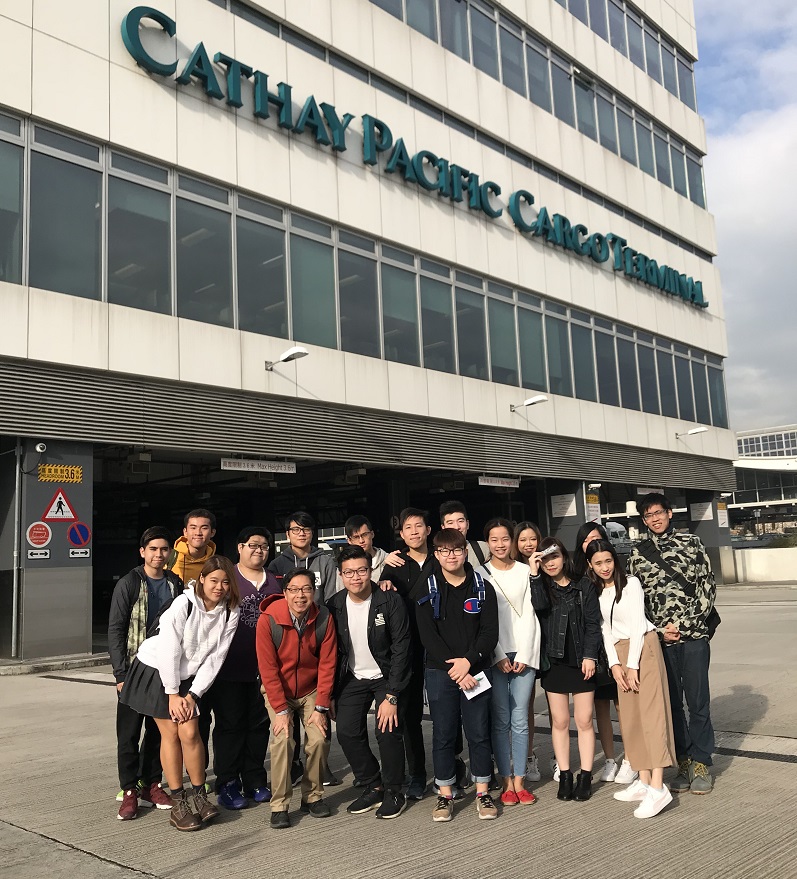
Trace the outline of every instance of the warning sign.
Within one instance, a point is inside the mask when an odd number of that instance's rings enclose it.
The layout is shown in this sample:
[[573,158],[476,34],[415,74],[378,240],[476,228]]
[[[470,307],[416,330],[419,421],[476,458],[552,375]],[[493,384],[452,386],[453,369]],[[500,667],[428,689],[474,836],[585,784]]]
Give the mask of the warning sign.
[[41,548],[46,547],[50,542],[52,538],[52,529],[46,523],[39,521],[31,524],[26,531],[26,538],[31,547]]
[[[87,546],[91,539],[91,530],[85,522],[75,522],[68,527],[67,532],[67,540],[73,546],[78,548]],[[82,557],[77,555],[73,555],[70,550],[70,557]]]
[[65,522],[70,521],[76,521],[77,517],[63,490],[59,489],[55,494],[46,509],[42,517],[43,522],[61,521]]

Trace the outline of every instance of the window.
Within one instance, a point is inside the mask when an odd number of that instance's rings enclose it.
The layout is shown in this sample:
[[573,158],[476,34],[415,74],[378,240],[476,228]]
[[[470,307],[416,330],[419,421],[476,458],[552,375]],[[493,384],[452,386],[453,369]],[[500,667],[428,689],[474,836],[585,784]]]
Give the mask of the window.
[[572,389],[570,348],[568,334],[568,324],[564,321],[546,314],[545,321],[548,368],[551,393],[572,396]]
[[541,314],[520,307],[517,312],[521,368],[521,383],[524,388],[547,391],[545,360],[545,352]]
[[601,145],[615,153],[618,151],[617,131],[615,117],[614,104],[599,94],[597,97],[597,111],[600,141]]
[[643,412],[659,414],[659,400],[654,351],[653,349],[643,345],[637,345],[637,352]]
[[398,18],[403,19],[402,0],[371,0],[374,4]]
[[337,348],[337,323],[335,301],[335,282],[333,248],[327,244],[291,234],[290,241],[292,335],[295,340],[332,348]]
[[608,0],[608,12],[610,32],[610,42],[613,47],[624,55],[627,55],[625,21],[625,16],[622,7],[612,0]]
[[591,329],[575,324],[571,324],[571,331],[573,358],[573,368],[575,387],[575,396],[581,400],[597,401],[596,383],[593,350],[593,341]]
[[647,72],[649,76],[659,83],[662,83],[662,76],[660,46],[657,37],[646,29],[644,36],[647,67]]
[[409,26],[436,42],[437,40],[437,33],[435,4],[435,0],[405,0],[406,4],[406,21]]
[[710,425],[711,421],[706,371],[706,364],[692,361],[691,366],[694,390],[695,408],[696,412],[695,418],[698,422]]
[[285,242],[285,231],[238,216],[237,221],[237,277],[239,328],[243,331],[288,338]]
[[488,299],[489,334],[490,342],[491,377],[494,382],[517,386],[519,382],[515,328],[515,310],[513,304],[493,299]]
[[451,373],[455,373],[452,303],[451,285],[426,277],[421,277],[421,308],[423,348],[423,367]]
[[595,33],[608,42],[608,31],[606,15],[606,0],[589,0],[589,12],[590,26]]
[[493,18],[489,17],[474,7],[470,6],[472,40],[473,44],[473,62],[476,67],[494,78],[499,80],[496,24]]
[[692,388],[691,375],[689,365],[689,361],[681,357],[675,357],[675,363],[676,383],[678,395],[680,419],[687,421],[694,421],[694,406],[692,396]]
[[578,130],[593,140],[597,140],[597,131],[595,115],[594,92],[591,84],[578,77],[574,79],[575,91],[576,110],[578,122]]
[[654,132],[654,147],[656,170],[656,175],[659,181],[667,186],[671,186],[671,179],[669,159],[669,151],[667,141],[660,135]]
[[625,339],[616,338],[622,405],[625,408],[636,410],[640,409],[639,391],[636,360],[634,343]]
[[617,107],[617,123],[619,136],[620,154],[622,158],[633,165],[637,165],[636,154],[636,149],[634,133],[634,123],[632,117],[623,110]]
[[526,78],[523,57],[523,45],[520,39],[504,28],[500,28],[502,80],[505,85],[525,97],[526,93]]
[[0,141],[0,281],[20,284],[22,279],[21,263],[22,251],[22,224],[23,148]]
[[34,152],[31,157],[30,205],[29,280],[30,286],[97,300],[101,299],[100,254],[102,176],[100,172],[49,156]]
[[338,277],[341,343],[342,350],[378,359],[381,355],[378,299],[375,260],[339,249],[338,254]]
[[630,12],[626,16],[627,24],[629,58],[636,66],[645,72],[645,60],[643,42],[643,33],[640,20]]
[[587,0],[569,0],[569,10],[573,15],[585,24],[588,24],[587,5]]
[[473,292],[456,288],[456,307],[457,343],[459,359],[459,375],[488,380],[486,337],[484,307],[485,296]]
[[696,104],[693,73],[691,67],[679,56],[677,64],[678,74],[679,92],[681,100],[692,110],[696,110]]
[[552,110],[551,99],[549,64],[547,57],[531,47],[526,45],[526,53],[528,70],[529,90],[530,99],[548,112]]
[[613,336],[596,331],[595,336],[596,357],[600,400],[601,404],[620,406],[615,347],[615,340]]
[[661,54],[663,78],[663,83],[666,89],[677,98],[678,96],[678,86],[674,48],[668,43],[662,39],[661,46]]
[[416,291],[416,278],[415,273],[382,263],[381,267],[384,355],[390,361],[420,366],[418,328],[418,311]]
[[636,123],[636,129],[639,160],[639,167],[645,172],[652,176],[655,176],[655,171],[652,141],[652,133],[649,127],[638,117]]
[[[722,370],[716,368],[708,367],[708,381],[712,418],[712,422],[714,426],[722,428],[728,428],[727,408],[726,404],[723,374]],[[793,440],[789,440],[789,447],[793,455],[795,446],[796,444]]]
[[682,196],[687,196],[687,184],[685,162],[685,157],[683,151],[671,142],[670,147],[673,183],[673,188]]
[[470,55],[468,41],[467,14],[467,6],[464,0],[439,0],[441,38],[443,47],[453,52],[466,61],[470,61]]
[[176,206],[177,250],[177,315],[184,318],[231,327],[233,322],[231,266],[231,214],[178,197]]
[[574,127],[575,125],[572,82],[570,72],[552,62],[551,70],[554,105],[554,114],[561,120]]
[[691,200],[701,208],[705,208],[705,202],[703,186],[702,169],[699,162],[688,155],[686,160],[687,168],[687,174],[689,186],[689,196]]
[[108,183],[108,246],[107,262],[108,282],[108,302],[165,314],[172,313],[171,273],[170,194],[110,176]]
[[662,415],[678,418],[678,410],[675,383],[673,369],[673,358],[671,353],[657,350],[656,355],[657,362]]

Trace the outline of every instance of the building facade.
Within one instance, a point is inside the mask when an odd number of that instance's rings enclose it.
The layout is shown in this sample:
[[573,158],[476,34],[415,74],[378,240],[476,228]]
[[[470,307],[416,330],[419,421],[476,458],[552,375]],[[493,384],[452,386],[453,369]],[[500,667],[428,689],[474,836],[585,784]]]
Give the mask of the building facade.
[[[449,497],[465,497],[475,528],[494,512],[534,520],[567,538],[585,517],[616,517],[634,526],[633,502],[641,488],[663,487],[676,498],[681,524],[701,532],[722,569],[729,539],[716,514],[717,496],[735,486],[723,373],[726,339],[713,218],[708,211],[701,167],[707,141],[694,90],[695,26],[691,0],[502,0],[305,0],[156,0],[142,7],[129,0],[0,0],[0,38],[6,48],[0,85],[0,290],[5,308],[0,367],[7,391],[0,403],[0,490],[10,503],[0,539],[0,654],[17,657],[89,651],[113,582],[136,562],[136,534],[155,521],[178,527],[187,508],[208,505],[219,517],[220,548],[233,554],[236,528],[257,519],[278,530],[283,515],[303,505],[332,533],[355,510],[373,515],[383,543],[393,540],[394,514],[408,503],[430,507]],[[44,619],[53,581],[59,582],[57,627]],[[279,361],[295,345],[308,356]]]

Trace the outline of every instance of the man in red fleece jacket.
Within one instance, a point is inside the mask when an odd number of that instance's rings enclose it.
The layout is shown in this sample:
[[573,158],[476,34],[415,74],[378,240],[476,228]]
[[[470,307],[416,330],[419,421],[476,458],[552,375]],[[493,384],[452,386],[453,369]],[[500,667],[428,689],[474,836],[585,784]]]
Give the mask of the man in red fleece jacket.
[[315,818],[329,817],[331,811],[323,801],[323,774],[329,747],[325,737],[335,675],[337,647],[334,625],[325,607],[319,608],[313,601],[315,586],[313,574],[303,567],[286,572],[282,581],[283,595],[270,595],[261,602],[256,635],[257,660],[271,725],[270,749],[272,782],[271,827],[278,829],[290,826],[288,811],[292,791],[290,768],[294,748],[293,731],[294,712],[301,712],[305,734],[306,765],[301,787],[301,808]]

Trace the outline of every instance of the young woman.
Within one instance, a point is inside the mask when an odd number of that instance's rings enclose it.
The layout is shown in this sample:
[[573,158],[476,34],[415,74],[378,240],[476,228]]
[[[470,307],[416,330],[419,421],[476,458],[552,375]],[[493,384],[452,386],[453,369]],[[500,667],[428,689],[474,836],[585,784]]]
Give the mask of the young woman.
[[[513,550],[511,555],[513,559],[528,565],[530,557],[537,549],[543,537],[538,526],[530,521],[522,521],[515,526]],[[536,694],[536,684],[537,680],[536,675],[532,687],[528,710],[529,752],[526,769],[526,779],[531,782],[539,782],[541,778],[537,757],[533,747],[535,720],[535,713],[534,706]]]
[[[542,633],[541,682],[547,694],[551,718],[551,732],[555,755],[560,773],[557,797],[562,800],[588,800],[591,796],[592,766],[594,758],[595,736],[592,719],[594,703],[594,674],[601,632],[601,619],[595,587],[586,577],[576,581],[573,576],[567,551],[559,539],[548,537],[541,542],[539,550],[530,556],[532,603],[540,618]],[[572,693],[577,728],[580,769],[575,785],[570,765],[569,725],[570,721],[569,698]]]
[[645,617],[643,589],[637,577],[627,577],[611,542],[597,539],[588,545],[586,553],[591,579],[601,591],[599,601],[603,619],[602,634],[611,669],[618,686],[621,711],[619,716],[626,753],[632,766],[640,777],[623,790],[613,794],[616,800],[640,803],[633,814],[639,818],[650,818],[659,813],[672,799],[672,795],[663,783],[663,768],[676,763],[670,703],[666,672],[661,648],[655,626]]
[[523,787],[528,753],[529,727],[528,721],[529,703],[539,663],[540,629],[531,601],[528,565],[512,560],[513,528],[507,519],[495,518],[488,522],[483,531],[492,557],[485,567],[495,588],[499,621],[499,636],[493,659],[494,665],[492,691],[492,745],[499,772],[503,778],[501,801],[505,806],[535,803],[537,798]]
[[[605,758],[605,762],[600,778],[601,782],[615,782],[619,784],[628,784],[635,780],[637,776],[626,759],[622,760],[622,766],[618,769],[616,759],[610,708],[612,701],[619,716],[617,684],[613,681],[595,688],[595,714],[598,730],[598,734]],[[595,539],[609,540],[606,530],[600,523],[588,522],[581,526],[576,536],[575,547],[572,559],[574,577],[580,578],[588,575],[588,567],[585,555],[586,547]]]
[[[161,761],[174,804],[170,814],[170,823],[180,831],[196,830],[220,813],[209,801],[205,789],[205,754],[198,727],[201,698],[213,682],[227,654],[239,617],[239,591],[233,565],[227,558],[212,556],[205,563],[197,581],[174,600],[161,614],[158,632],[142,643],[127,675],[119,700],[139,713],[154,718],[161,735]],[[183,787],[183,768],[184,764],[193,787],[188,797]]]

